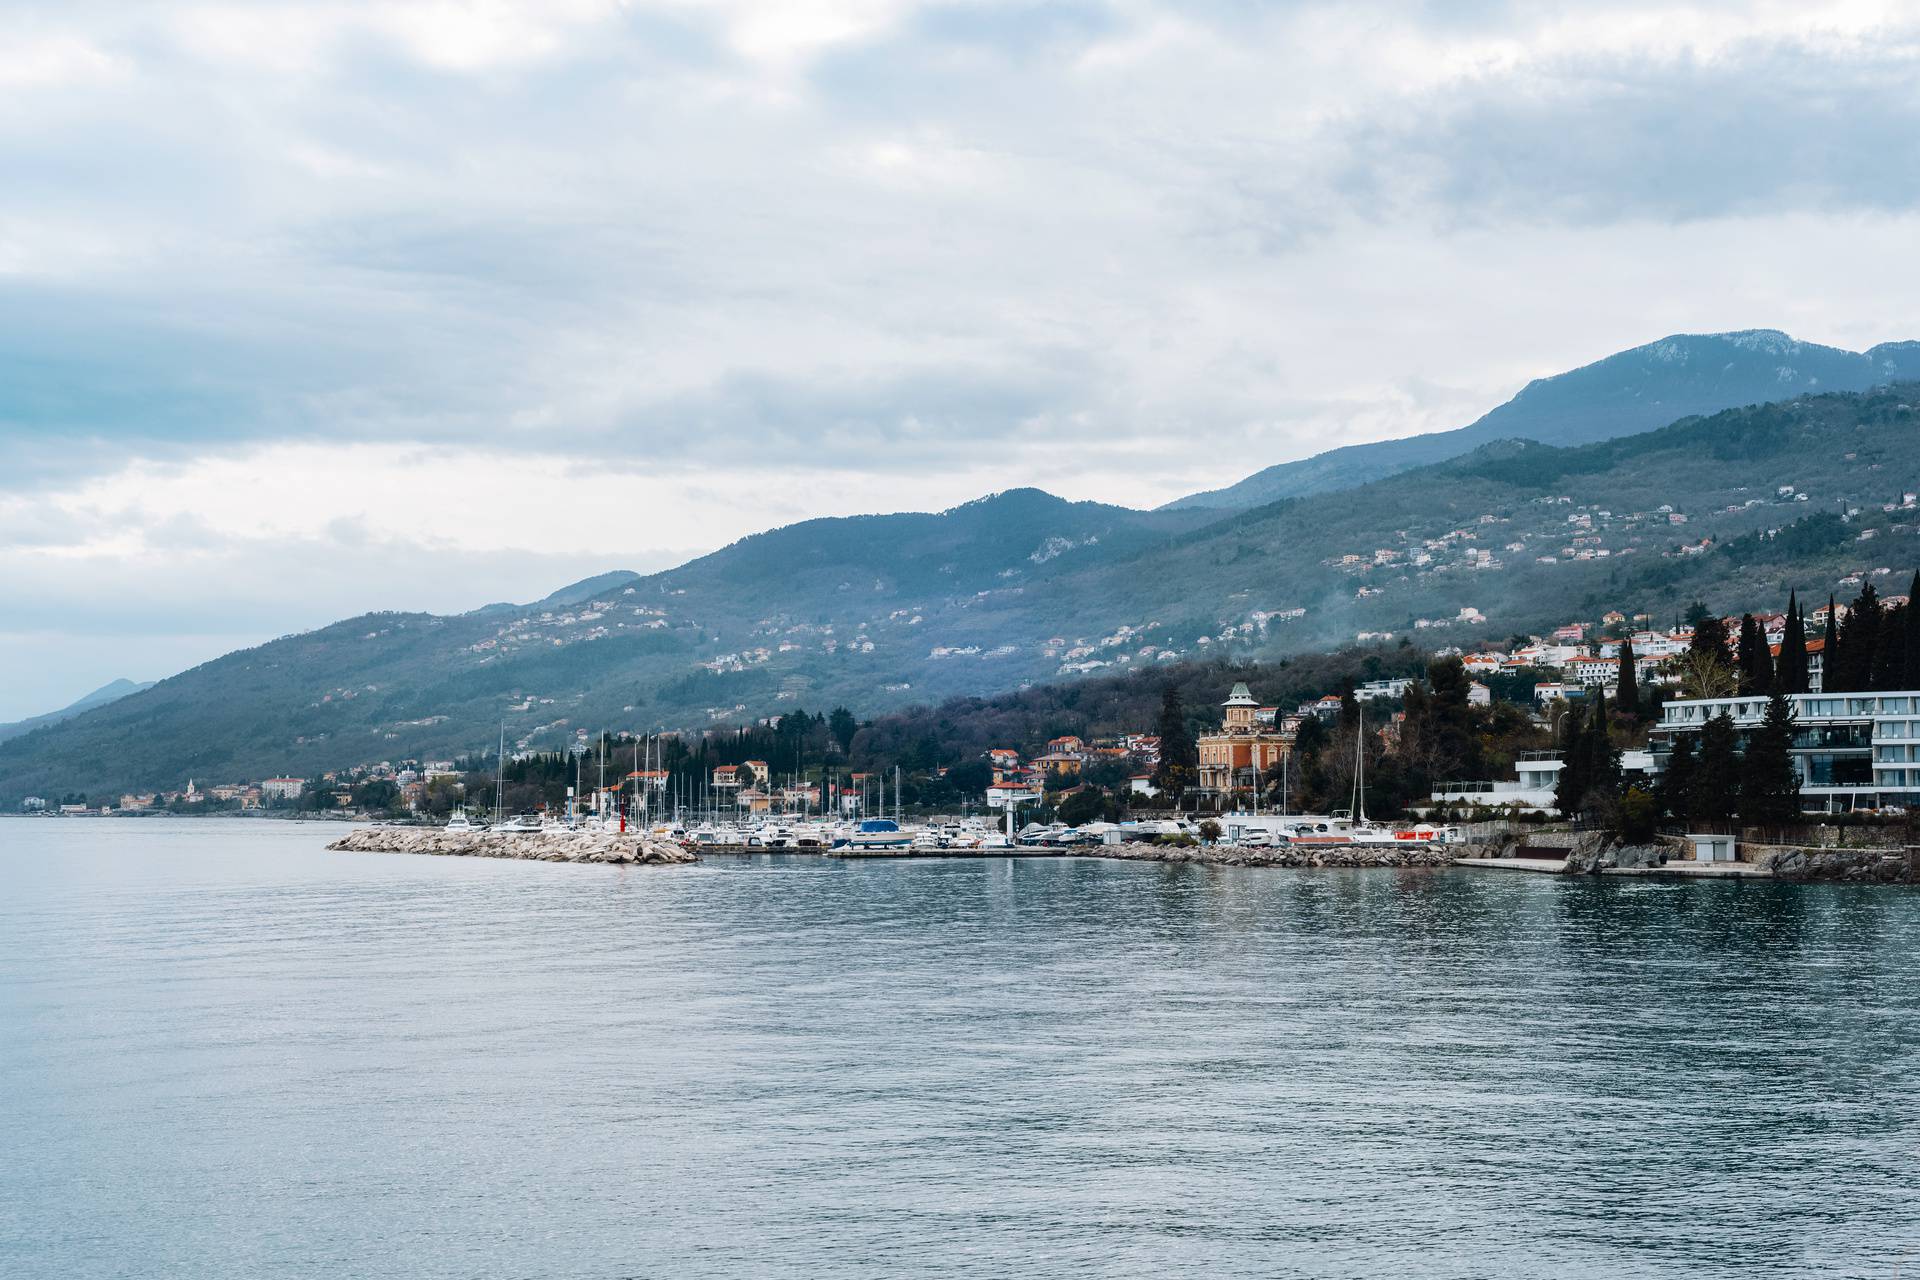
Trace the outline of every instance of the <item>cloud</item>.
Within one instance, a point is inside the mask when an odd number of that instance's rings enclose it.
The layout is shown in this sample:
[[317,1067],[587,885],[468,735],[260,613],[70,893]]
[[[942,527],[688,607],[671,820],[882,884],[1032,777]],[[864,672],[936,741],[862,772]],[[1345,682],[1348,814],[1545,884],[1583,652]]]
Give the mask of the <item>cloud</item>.
[[[1338,369],[1337,343],[1435,299],[1421,276],[1342,293],[1324,268],[1418,235],[1460,260],[1480,229],[1641,226],[1649,246],[1674,223],[1825,210],[1903,215],[1915,202],[1915,25],[1865,6],[1447,6],[1023,3],[958,6],[863,0],[618,5],[581,0],[560,5],[323,3],[40,9],[32,64],[95,69],[22,79],[38,128],[0,127],[13,198],[0,229],[0,461],[13,484],[252,441],[298,439],[511,443],[536,430],[615,456],[695,454],[710,430],[801,465],[835,446],[866,449],[868,467],[906,469],[943,461],[919,442],[1020,450],[1036,427],[1127,453],[1175,417],[1227,433],[1285,425],[1268,407],[1305,407],[1278,453],[1306,450],[1359,388],[1287,377],[1288,348]],[[1460,381],[1415,351],[1371,387],[1389,405],[1395,380]],[[1471,298],[1440,302],[1472,320]]]
[[[16,4],[0,24],[0,173],[0,557],[17,586],[98,626],[250,636],[386,603],[441,607],[545,590],[575,574],[560,532],[574,519],[628,528],[636,495],[655,516],[633,551],[710,547],[786,519],[887,506],[939,507],[1013,482],[1146,506],[1337,444],[1462,425],[1534,378],[1676,330],[1768,326],[1851,346],[1915,335],[1916,266],[1920,22],[1902,6],[1867,3],[1155,3],[1151,0],[796,0],[299,3]],[[255,605],[188,592],[203,622],[172,612],[176,570],[214,582],[313,581],[311,602],[269,590]],[[93,610],[97,582],[115,582],[116,622]],[[363,561],[408,568],[385,577],[338,568]]]

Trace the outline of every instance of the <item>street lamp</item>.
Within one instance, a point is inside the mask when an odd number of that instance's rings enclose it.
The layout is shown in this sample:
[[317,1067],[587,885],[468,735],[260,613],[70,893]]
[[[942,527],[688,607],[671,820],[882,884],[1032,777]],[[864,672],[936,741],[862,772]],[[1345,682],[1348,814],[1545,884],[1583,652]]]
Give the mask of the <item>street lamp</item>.
[[577,794],[582,781],[582,759],[587,749],[585,742],[576,737],[567,750],[574,757],[576,765],[576,784],[567,791],[568,806],[567,820],[570,826],[575,822],[577,811]]

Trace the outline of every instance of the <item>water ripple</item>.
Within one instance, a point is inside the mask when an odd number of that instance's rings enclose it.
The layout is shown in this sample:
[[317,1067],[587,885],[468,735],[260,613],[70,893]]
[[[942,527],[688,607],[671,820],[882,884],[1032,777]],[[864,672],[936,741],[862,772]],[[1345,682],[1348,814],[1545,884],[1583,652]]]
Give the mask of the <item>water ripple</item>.
[[670,871],[325,853],[327,829],[269,822],[5,822],[0,838],[0,1274],[42,1276],[1163,1276],[1879,1276],[1920,1250],[1913,1095],[1920,1080],[1920,897],[1900,889],[1750,884],[1657,885],[1450,872],[1226,870],[1073,860],[850,863],[761,855]]

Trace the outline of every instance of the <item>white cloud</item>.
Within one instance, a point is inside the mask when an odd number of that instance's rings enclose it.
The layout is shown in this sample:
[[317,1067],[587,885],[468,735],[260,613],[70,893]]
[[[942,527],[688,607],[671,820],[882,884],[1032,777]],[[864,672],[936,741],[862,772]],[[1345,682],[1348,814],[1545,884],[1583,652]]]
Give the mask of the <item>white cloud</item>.
[[[1079,497],[1150,504],[1337,444],[1463,424],[1526,381],[1673,331],[1769,325],[1846,346],[1914,336],[1920,157],[1920,23],[1906,5],[1850,3],[1537,4],[923,3],[871,0],[17,5],[0,40],[0,173],[0,495],[0,558],[11,583],[106,627],[96,583],[114,583],[115,626],[178,632],[167,602],[182,579],[313,581],[312,599],[267,590],[251,612],[209,590],[195,635],[257,634],[377,605],[448,607],[541,593],[569,576],[571,525],[632,530],[633,558],[714,544],[787,519],[892,506],[935,508],[1021,482]],[[389,582],[340,565],[404,563]]]
[[22,38],[0,41],[0,88],[12,91],[31,90],[71,89],[96,84],[124,71],[120,61],[82,38],[65,34],[37,37],[29,33]]

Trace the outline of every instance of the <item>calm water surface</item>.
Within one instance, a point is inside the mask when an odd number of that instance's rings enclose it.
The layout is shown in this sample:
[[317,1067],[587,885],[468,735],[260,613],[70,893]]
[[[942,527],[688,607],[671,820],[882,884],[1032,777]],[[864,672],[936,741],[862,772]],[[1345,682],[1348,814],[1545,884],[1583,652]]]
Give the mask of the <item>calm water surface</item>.
[[333,828],[239,821],[0,820],[0,1276],[555,1276],[1877,1276],[1920,1275],[1920,896],[1899,889],[1585,881],[1493,873],[1239,871],[1066,860],[843,863],[800,857],[721,857],[690,869],[627,869],[325,852]]

